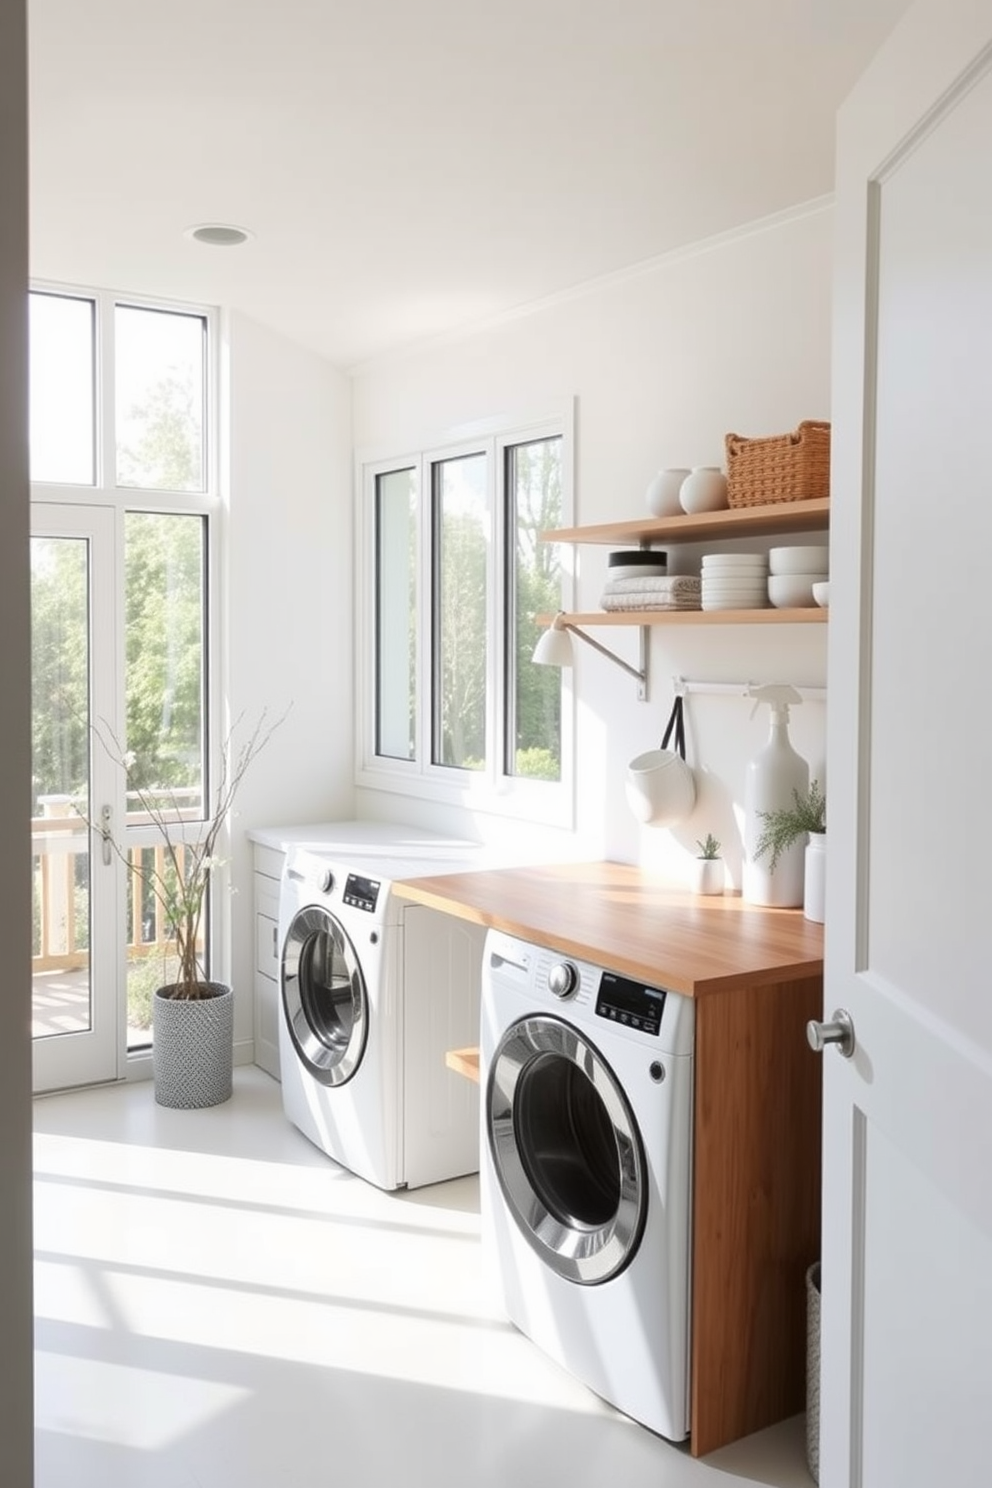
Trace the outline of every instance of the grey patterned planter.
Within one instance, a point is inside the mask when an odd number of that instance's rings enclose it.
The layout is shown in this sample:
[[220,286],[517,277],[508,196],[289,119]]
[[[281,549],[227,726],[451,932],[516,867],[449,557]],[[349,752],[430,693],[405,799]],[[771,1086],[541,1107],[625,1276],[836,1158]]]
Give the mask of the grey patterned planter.
[[233,1045],[233,990],[222,983],[210,983],[211,995],[196,1000],[174,999],[165,995],[171,988],[159,988],[153,999],[153,1060],[155,1099],[159,1105],[183,1110],[212,1106],[228,1100],[232,1093]]

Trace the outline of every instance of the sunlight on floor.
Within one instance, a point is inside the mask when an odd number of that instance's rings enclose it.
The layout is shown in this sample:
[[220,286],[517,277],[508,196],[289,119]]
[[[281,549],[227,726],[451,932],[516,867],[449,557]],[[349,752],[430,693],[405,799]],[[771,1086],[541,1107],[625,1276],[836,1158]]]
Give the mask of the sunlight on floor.
[[531,1351],[521,1361],[519,1335],[501,1317],[498,1297],[479,1263],[478,1213],[403,1205],[350,1176],[328,1184],[326,1174],[263,1161],[41,1134],[36,1138],[36,1315],[49,1321],[314,1366],[347,1370],[598,1414],[603,1404]]
[[206,1112],[175,1112],[156,1107],[150,1085],[139,1084],[52,1096],[35,1104],[36,1488],[325,1488],[329,1482],[372,1488],[402,1482],[439,1488],[501,1488],[547,1481],[591,1488],[622,1478],[626,1488],[807,1488],[801,1417],[698,1461],[618,1413],[553,1363],[505,1320],[496,1282],[480,1249],[477,1176],[406,1193],[384,1194],[328,1160],[285,1120],[278,1085],[258,1069],[241,1068],[231,1102]]

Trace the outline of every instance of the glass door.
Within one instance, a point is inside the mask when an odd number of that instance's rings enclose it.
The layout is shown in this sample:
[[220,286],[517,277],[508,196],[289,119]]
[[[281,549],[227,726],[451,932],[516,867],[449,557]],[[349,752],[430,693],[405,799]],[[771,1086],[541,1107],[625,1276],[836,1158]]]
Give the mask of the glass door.
[[32,1016],[35,1091],[116,1079],[124,1050],[118,992],[115,874],[94,871],[90,825],[112,827],[114,804],[121,787],[113,760],[94,738],[96,720],[116,720],[114,619],[115,571],[115,518],[111,508],[35,504],[32,515],[31,560],[32,610],[32,881],[33,885]]

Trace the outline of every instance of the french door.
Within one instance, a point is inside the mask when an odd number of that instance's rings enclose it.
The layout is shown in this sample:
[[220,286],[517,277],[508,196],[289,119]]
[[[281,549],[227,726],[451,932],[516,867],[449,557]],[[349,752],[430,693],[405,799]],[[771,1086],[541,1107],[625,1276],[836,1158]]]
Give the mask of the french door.
[[93,844],[101,839],[89,826],[112,828],[115,803],[122,794],[119,767],[94,738],[98,721],[118,722],[115,598],[118,591],[115,514],[111,507],[35,504],[32,509],[31,564],[32,596],[32,854],[33,911],[32,1016],[35,1092],[117,1079],[126,1048],[116,889],[120,875],[93,861]]

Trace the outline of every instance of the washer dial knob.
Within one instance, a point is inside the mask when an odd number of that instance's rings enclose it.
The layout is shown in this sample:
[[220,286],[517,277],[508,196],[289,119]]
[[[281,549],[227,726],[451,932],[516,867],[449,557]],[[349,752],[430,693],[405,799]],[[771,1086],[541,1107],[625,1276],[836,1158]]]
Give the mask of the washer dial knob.
[[321,872],[319,885],[320,891],[324,893],[330,893],[334,886],[335,881],[333,872],[329,867]]
[[564,999],[574,994],[579,985],[579,977],[576,967],[570,962],[559,962],[550,969],[548,976],[548,985],[551,992],[559,999]]

